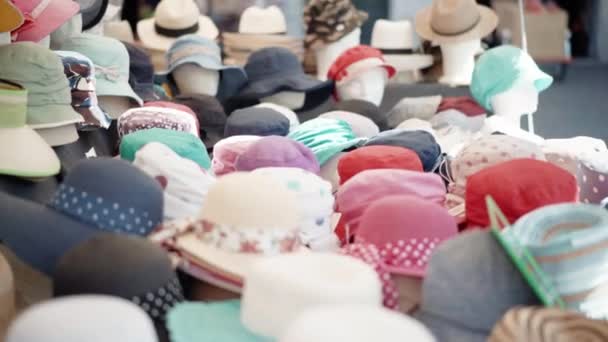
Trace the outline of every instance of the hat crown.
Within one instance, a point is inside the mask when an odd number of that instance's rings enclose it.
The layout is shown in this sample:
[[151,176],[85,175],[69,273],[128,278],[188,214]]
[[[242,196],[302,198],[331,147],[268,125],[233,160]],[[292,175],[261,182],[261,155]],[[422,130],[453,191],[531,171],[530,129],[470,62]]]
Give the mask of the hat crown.
[[412,23],[407,20],[395,21],[391,21],[383,19],[380,19],[375,22],[374,27],[372,32],[371,45],[372,46],[379,49],[412,49],[415,47]]
[[170,66],[179,63],[180,60],[196,56],[201,56],[214,60],[212,61],[218,65],[222,65],[221,52],[219,45],[214,41],[204,37],[194,34],[190,34],[178,38],[173,44],[167,53],[166,57]]
[[303,74],[303,68],[297,56],[288,49],[275,47],[272,47],[259,50],[251,54],[245,66],[245,70],[251,82],[282,74]]
[[480,21],[481,15],[475,0],[435,0],[432,7],[431,20],[431,27],[435,33],[442,35],[456,35],[464,33],[474,28],[476,24]]
[[70,38],[60,49],[65,50],[78,52],[90,58],[96,67],[96,78],[108,78],[114,80],[128,82],[129,76],[130,58],[126,47],[119,40],[107,37],[89,34],[84,34]]
[[284,33],[287,31],[286,20],[284,15],[281,9],[275,5],[265,8],[254,6],[249,7],[242,13],[239,24],[239,33],[258,34],[271,34]]
[[183,29],[188,28],[198,23],[198,19],[200,15],[200,11],[194,0],[163,0],[157,5],[154,16],[156,25],[168,29]]

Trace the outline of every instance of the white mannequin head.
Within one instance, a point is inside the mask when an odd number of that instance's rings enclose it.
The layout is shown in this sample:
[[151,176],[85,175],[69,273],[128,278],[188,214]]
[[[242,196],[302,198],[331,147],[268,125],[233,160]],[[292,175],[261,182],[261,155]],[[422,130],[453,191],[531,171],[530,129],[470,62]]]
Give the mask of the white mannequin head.
[[0,45],[4,45],[12,43],[11,42],[11,37],[10,32],[0,32]]
[[518,127],[520,123],[520,117],[524,114],[531,114],[536,112],[538,108],[539,95],[535,86],[530,82],[523,81],[516,84],[510,89],[494,96],[490,100],[494,114],[513,121]]
[[385,68],[379,67],[375,67],[358,74],[351,79],[345,82],[336,85],[336,90],[339,100],[342,101],[354,99],[365,100],[379,106],[381,103],[383,98],[385,87],[388,81],[388,74]]
[[44,47],[49,48],[50,48],[50,39],[51,39],[50,35],[49,35],[40,40],[37,44],[38,44]]
[[259,102],[265,102],[272,103],[286,107],[292,110],[296,110],[301,108],[304,106],[306,98],[306,93],[302,92],[288,91],[283,91],[267,97],[261,98]]
[[217,95],[220,79],[220,75],[219,71],[206,69],[194,64],[189,63],[178,66],[172,73],[174,79],[178,89],[179,89],[180,93],[191,94],[201,94],[213,96]]
[[475,65],[475,56],[479,50],[481,43],[479,39],[455,43],[444,43],[440,45],[442,53],[443,63],[443,76],[439,79],[440,83],[448,84],[453,86],[464,85],[470,85]]
[[104,111],[108,113],[111,118],[117,118],[129,109],[133,108],[134,106],[131,101],[128,97],[112,96],[98,96],[99,105]]
[[360,44],[361,30],[359,27],[336,42],[328,44],[317,50],[315,52],[317,64],[317,78],[320,80],[327,80],[327,72],[335,60],[345,51]]

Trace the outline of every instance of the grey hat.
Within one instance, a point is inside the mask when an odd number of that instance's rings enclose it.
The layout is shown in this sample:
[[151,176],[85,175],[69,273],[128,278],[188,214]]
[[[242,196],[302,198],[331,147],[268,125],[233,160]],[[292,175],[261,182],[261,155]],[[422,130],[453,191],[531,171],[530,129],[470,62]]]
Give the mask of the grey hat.
[[224,136],[228,137],[236,135],[247,135],[270,136],[270,135],[285,136],[289,133],[290,124],[289,119],[274,109],[261,107],[249,107],[234,111],[228,118],[225,128]]
[[388,114],[381,111],[379,107],[373,103],[364,100],[356,99],[351,100],[341,101],[335,104],[335,110],[339,110],[344,111],[355,113],[371,119],[379,128],[382,132],[388,128],[387,121]]

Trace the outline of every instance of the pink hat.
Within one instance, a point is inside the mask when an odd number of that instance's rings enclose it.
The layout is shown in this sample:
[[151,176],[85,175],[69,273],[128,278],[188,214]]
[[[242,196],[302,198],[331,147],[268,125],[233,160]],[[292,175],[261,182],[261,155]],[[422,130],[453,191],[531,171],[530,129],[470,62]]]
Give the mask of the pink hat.
[[23,14],[25,18],[25,23],[13,32],[13,41],[27,41],[38,42],[53,32],[75,15],[77,14],[80,8],[77,2],[69,0],[13,0],[16,6]]
[[250,145],[262,138],[260,136],[244,135],[237,135],[221,140],[214,146],[212,163],[211,168],[215,175],[219,176],[234,172],[236,171],[235,164],[238,157],[249,149]]
[[359,223],[364,211],[373,203],[379,199],[392,195],[412,195],[442,206],[445,201],[446,190],[442,179],[436,174],[394,169],[375,169],[361,172],[345,183],[336,194],[336,211],[341,214],[340,220],[337,225],[335,232],[344,243],[347,239],[347,235],[352,236],[356,234]]
[[459,231],[455,220],[443,206],[415,196],[397,195],[384,198],[373,203],[362,216],[355,239],[356,243],[370,243],[378,248],[383,261],[389,272],[409,276],[424,277],[425,271],[432,252],[440,243],[457,235]]

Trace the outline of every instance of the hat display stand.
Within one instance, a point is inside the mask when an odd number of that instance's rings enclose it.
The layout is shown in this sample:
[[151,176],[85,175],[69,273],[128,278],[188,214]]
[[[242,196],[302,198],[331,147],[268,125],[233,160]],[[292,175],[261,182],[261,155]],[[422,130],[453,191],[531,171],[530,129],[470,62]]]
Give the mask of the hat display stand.
[[314,53],[316,58],[317,78],[321,80],[327,80],[327,74],[331,66],[334,62],[341,54],[349,49],[360,45],[361,37],[361,28],[357,28],[337,41],[325,45],[315,50]]

